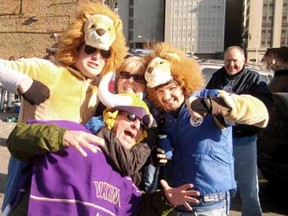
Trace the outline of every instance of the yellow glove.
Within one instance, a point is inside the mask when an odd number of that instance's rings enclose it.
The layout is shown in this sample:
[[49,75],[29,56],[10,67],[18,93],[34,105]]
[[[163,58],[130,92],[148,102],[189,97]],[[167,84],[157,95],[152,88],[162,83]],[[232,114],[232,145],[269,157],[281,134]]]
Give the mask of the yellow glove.
[[258,99],[257,98],[250,95],[243,94],[243,95],[230,94],[223,90],[219,90],[218,93],[219,93],[219,97],[223,99],[227,105],[231,108],[231,111],[226,114],[228,115],[223,116],[226,121],[235,123],[240,124],[253,125],[262,128],[266,127],[268,123],[269,117],[268,111],[266,107],[263,102],[262,102]]

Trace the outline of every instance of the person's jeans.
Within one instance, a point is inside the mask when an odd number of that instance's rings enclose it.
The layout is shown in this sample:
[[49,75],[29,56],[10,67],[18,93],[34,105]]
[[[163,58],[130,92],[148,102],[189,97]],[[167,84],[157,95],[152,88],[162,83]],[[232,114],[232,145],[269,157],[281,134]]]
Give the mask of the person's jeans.
[[169,216],[227,216],[226,211],[226,210],[223,206],[223,208],[213,210],[198,212],[190,212],[192,213],[186,212],[182,212],[172,211],[170,214],[169,212]]
[[224,198],[222,201],[218,202],[215,203],[210,206],[207,206],[197,207],[191,212],[184,212],[178,211],[175,209],[171,211],[168,215],[169,216],[229,216],[230,204],[230,192],[226,192],[225,200]]
[[145,192],[150,193],[155,192],[158,186],[158,185],[159,167],[155,167],[154,165],[150,164],[144,167],[143,177],[144,187]]
[[9,161],[8,168],[8,174],[7,181],[5,189],[5,193],[3,203],[1,208],[2,212],[3,212],[8,205],[14,204],[13,202],[17,195],[19,191],[22,181],[24,181],[25,175],[23,174],[23,170],[28,167],[29,163],[25,163],[19,160],[18,160],[12,156],[11,156]]
[[257,135],[252,136],[237,138],[233,138],[233,153],[235,160],[235,176],[241,199],[242,203],[242,216],[262,216],[262,211],[259,199],[258,171],[257,162]]

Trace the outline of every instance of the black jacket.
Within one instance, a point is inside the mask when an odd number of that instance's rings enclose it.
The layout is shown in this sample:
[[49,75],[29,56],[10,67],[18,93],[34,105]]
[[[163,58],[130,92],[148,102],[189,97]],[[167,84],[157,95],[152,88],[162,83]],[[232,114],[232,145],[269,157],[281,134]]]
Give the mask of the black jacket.
[[[205,88],[210,89],[225,89],[226,86],[231,86],[234,93],[239,94],[249,94],[259,99],[267,106],[271,105],[272,97],[271,93],[267,84],[264,80],[260,75],[260,74],[254,71],[244,68],[240,72],[235,75],[231,76],[228,75],[224,67],[215,72]],[[237,137],[248,136],[256,134],[258,130],[255,126],[241,125],[237,125],[233,127],[233,137]]]

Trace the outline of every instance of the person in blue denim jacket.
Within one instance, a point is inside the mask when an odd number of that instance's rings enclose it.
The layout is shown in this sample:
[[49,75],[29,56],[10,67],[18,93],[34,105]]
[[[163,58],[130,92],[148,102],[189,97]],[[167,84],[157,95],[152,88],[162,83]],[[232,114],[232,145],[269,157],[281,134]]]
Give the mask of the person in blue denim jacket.
[[164,166],[164,178],[171,186],[176,187],[184,183],[190,183],[194,184],[196,190],[200,191],[199,204],[191,203],[192,211],[187,210],[184,206],[178,206],[168,215],[209,215],[218,216],[229,215],[230,192],[236,190],[236,184],[234,176],[234,160],[232,150],[232,129],[231,124],[249,124],[261,127],[266,127],[268,120],[268,112],[264,104],[256,98],[249,95],[238,95],[230,94],[222,90],[210,91],[203,90],[204,80],[199,64],[191,58],[186,57],[183,52],[165,43],[159,43],[154,49],[146,58],[149,63],[145,74],[145,78],[147,82],[147,89],[148,97],[154,105],[163,111],[163,120],[161,124],[158,124],[159,133],[167,135],[174,150],[172,159]]

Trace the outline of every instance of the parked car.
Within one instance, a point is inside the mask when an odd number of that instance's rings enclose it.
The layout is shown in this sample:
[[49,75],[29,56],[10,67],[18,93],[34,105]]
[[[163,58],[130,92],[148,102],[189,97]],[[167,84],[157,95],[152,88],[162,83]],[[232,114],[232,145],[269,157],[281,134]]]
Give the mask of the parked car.
[[222,66],[223,68],[223,62],[222,64],[214,63],[204,63],[200,62],[200,67],[201,65],[202,72],[205,78],[206,84],[208,83],[208,82],[211,78],[214,72],[215,72],[221,68]]
[[270,182],[279,185],[285,186],[288,188],[287,184],[288,180],[288,111],[288,69],[284,70],[280,70],[275,72],[274,77],[270,83],[269,87],[273,95],[273,104],[268,107],[270,119],[268,125],[265,129],[261,130],[258,136],[258,166],[263,176]]
[[140,56],[144,56],[151,53],[153,51],[149,49],[130,49],[128,53],[131,55]]

